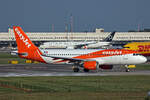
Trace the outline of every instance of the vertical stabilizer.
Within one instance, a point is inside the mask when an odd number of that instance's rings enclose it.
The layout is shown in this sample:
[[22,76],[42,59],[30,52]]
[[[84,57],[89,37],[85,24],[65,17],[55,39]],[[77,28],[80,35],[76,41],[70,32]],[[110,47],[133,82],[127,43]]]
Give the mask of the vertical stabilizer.
[[38,48],[39,47],[36,47],[24,32],[21,28],[22,27],[16,26],[13,27],[13,28],[15,36],[18,49],[18,53],[20,57],[33,60],[40,61],[40,62],[44,62],[44,61],[41,56],[42,53],[41,52]]
[[109,37],[106,37],[103,41],[107,42],[111,42],[112,41],[114,36],[116,32],[115,31],[111,33],[109,33],[111,34],[107,36]]

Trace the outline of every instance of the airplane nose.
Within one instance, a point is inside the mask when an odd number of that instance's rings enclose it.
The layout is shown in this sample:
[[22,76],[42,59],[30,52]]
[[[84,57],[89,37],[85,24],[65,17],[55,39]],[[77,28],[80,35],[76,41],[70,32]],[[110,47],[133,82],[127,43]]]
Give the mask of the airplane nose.
[[141,58],[141,62],[144,63],[147,61],[147,58],[143,56]]

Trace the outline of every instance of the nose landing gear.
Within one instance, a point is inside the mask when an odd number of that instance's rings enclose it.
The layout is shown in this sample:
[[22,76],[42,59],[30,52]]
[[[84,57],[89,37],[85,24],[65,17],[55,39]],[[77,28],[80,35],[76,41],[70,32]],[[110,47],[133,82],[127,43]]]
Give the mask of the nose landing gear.
[[130,72],[130,68],[129,70],[128,65],[125,65],[126,70],[124,71],[129,72]]

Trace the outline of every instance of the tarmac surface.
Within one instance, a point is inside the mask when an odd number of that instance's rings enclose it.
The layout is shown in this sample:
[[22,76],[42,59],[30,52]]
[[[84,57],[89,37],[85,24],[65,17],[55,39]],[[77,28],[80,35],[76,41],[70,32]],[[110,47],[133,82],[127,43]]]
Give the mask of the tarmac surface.
[[117,66],[111,70],[104,70],[98,69],[100,70],[91,71],[87,73],[86,71],[86,73],[82,71],[82,67],[79,72],[73,72],[72,69],[72,65],[68,65],[60,64],[59,65],[53,64],[19,64],[15,65],[9,64],[1,64],[0,67],[0,77],[19,77],[23,76],[21,77],[28,76],[108,76],[125,75],[150,75],[150,70],[138,70],[134,69],[134,71],[132,68],[131,72],[125,72],[125,68],[123,67],[117,67]]

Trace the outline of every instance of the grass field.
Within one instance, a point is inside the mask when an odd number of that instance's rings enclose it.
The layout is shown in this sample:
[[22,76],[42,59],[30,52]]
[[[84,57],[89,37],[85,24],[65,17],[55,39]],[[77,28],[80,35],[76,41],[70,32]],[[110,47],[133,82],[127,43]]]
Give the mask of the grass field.
[[136,69],[141,70],[150,70],[150,64],[139,64],[141,65],[136,65]]
[[77,76],[79,77],[1,77],[0,80],[0,100],[144,100],[146,97],[149,90],[150,92],[150,76],[93,76],[81,77]]

